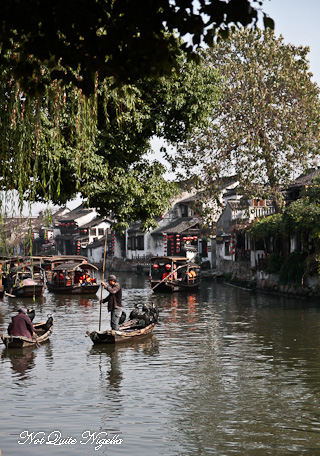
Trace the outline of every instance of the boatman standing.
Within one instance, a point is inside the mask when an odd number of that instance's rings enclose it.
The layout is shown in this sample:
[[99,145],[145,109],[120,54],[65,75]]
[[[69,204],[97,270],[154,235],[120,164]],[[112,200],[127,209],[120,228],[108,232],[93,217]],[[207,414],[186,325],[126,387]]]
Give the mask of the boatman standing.
[[108,311],[111,312],[111,330],[119,330],[119,322],[122,312],[122,290],[120,285],[117,281],[116,275],[109,275],[108,282],[107,286],[102,280],[101,285],[110,293],[106,298],[102,300],[102,303],[108,302]]

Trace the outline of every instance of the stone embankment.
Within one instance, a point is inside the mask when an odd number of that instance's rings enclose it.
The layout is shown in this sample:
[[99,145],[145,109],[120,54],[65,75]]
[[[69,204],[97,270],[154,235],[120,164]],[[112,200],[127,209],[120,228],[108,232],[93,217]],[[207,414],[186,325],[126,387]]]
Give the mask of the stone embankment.
[[318,277],[306,277],[301,284],[292,283],[284,284],[280,284],[277,274],[268,274],[263,271],[251,270],[247,265],[235,264],[231,272],[223,273],[224,280],[228,283],[244,288],[254,290],[258,290],[282,296],[305,298],[316,298],[320,297],[320,285]]

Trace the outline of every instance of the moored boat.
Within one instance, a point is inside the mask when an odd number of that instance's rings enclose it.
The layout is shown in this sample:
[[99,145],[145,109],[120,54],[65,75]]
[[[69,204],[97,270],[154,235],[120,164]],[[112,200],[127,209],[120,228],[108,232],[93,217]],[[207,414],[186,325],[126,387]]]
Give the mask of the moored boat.
[[164,256],[162,257],[152,257],[150,260],[150,269],[149,282],[152,290],[157,292],[193,291],[199,287],[200,281],[200,266],[190,261],[186,257]]
[[6,278],[6,286],[4,289],[4,291],[13,296],[18,297],[37,297],[43,295],[45,286],[44,281],[44,271],[38,263],[30,262],[26,262],[22,263],[16,262],[16,264],[12,265],[12,260],[9,260],[11,266],[8,274]]
[[37,336],[37,340],[21,336],[1,335],[1,339],[4,344],[7,348],[20,348],[31,347],[42,343],[48,340],[53,330],[53,316],[49,315],[46,322],[33,323],[34,329]]
[[90,276],[99,268],[85,261],[81,263],[74,262],[62,263],[56,266],[52,271],[52,279],[47,281],[47,287],[50,292],[58,294],[95,294],[98,290],[100,286],[96,281],[96,278]]

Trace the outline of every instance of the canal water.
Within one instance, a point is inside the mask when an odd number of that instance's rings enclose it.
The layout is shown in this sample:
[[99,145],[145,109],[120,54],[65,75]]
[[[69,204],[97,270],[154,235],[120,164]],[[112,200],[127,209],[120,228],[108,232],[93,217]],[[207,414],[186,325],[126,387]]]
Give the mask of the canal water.
[[[38,348],[9,351],[0,346],[0,446],[3,456],[67,456],[71,455],[174,456],[257,456],[320,455],[320,303],[294,300],[247,291],[216,282],[202,281],[200,292],[189,294],[182,293],[167,295],[153,293],[148,286],[147,276],[119,275],[123,290],[123,304],[128,316],[135,303],[157,304],[160,311],[161,324],[155,328],[154,334],[143,341],[122,346],[95,348],[85,333],[99,328],[99,293],[91,298],[58,296],[47,293],[36,301],[5,298],[0,303],[0,332],[5,332],[11,318],[20,306],[34,307],[36,311],[35,321],[46,319],[47,314],[54,313],[55,325],[50,341]],[[103,328],[109,328],[109,317],[105,306],[102,313]]]

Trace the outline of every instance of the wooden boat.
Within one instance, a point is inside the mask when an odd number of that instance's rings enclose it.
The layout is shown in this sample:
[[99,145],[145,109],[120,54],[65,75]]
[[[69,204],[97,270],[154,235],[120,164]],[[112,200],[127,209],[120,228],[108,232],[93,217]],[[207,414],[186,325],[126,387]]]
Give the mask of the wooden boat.
[[53,274],[53,269],[59,265],[61,264],[70,263],[79,263],[88,262],[87,257],[79,255],[52,255],[54,256],[49,256],[41,257],[40,259],[42,267],[44,268],[47,281],[51,282],[54,272]]
[[19,263],[19,260],[12,264],[13,260],[8,260],[10,267],[9,271],[5,279],[6,286],[5,286],[3,291],[16,297],[35,297],[43,295],[45,286],[44,281],[44,271],[38,263],[29,262],[23,263]]
[[35,346],[37,343],[40,344],[48,340],[53,330],[53,318],[51,314],[45,322],[41,322],[33,324],[35,332],[37,335],[37,341],[34,339],[30,339],[26,337],[21,336],[1,335],[1,339],[7,348],[22,348]]
[[150,269],[149,282],[153,291],[158,292],[193,291],[199,287],[200,281],[200,266],[190,261],[186,257],[164,256],[162,257],[152,257],[150,260]]
[[98,290],[100,286],[94,277],[90,277],[85,280],[84,275],[98,270],[99,269],[95,266],[85,261],[80,263],[76,262],[70,262],[58,264],[52,271],[52,279],[47,281],[47,287],[50,292],[57,294],[76,294],[80,295],[85,294],[95,294]]
[[119,326],[119,330],[115,331],[116,330],[97,331],[87,332],[85,336],[89,336],[92,341],[95,345],[104,344],[110,344],[121,343],[132,340],[139,340],[148,335],[152,333],[153,330],[157,323],[151,323],[147,326],[143,326],[139,324],[139,319],[133,319]]

